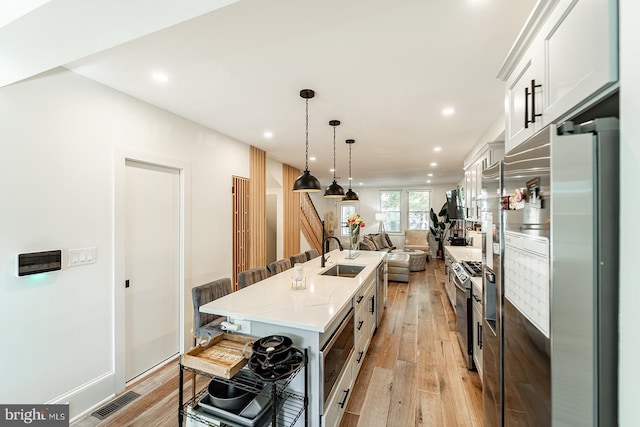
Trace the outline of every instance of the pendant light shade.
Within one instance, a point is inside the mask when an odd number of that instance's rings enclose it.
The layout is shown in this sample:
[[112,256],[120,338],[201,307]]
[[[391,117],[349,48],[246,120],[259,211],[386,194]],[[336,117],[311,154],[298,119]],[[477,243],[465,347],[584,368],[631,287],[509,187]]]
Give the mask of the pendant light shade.
[[341,122],[337,120],[330,120],[329,125],[333,127],[333,181],[331,185],[325,189],[324,198],[342,198],[345,196],[344,189],[337,183],[336,178],[336,146],[335,142],[336,128]]
[[349,188],[342,200],[344,202],[358,202],[359,198],[357,194],[352,190],[351,185],[352,180],[351,167],[351,153],[352,145],[356,142],[352,138],[345,141],[349,147]]
[[310,174],[308,167],[308,100],[315,96],[315,92],[310,89],[304,89],[300,91],[300,96],[306,101],[305,120],[305,171],[295,180],[292,191],[297,192],[317,192],[323,190],[317,178]]

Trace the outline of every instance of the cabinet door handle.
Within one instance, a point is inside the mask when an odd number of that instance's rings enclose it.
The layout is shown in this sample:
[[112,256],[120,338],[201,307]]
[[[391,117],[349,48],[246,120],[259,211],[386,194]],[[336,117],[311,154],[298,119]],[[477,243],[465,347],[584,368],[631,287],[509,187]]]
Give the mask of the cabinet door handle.
[[344,394],[345,393],[342,401],[340,402],[339,403],[340,408],[344,408],[344,406],[346,403],[348,395],[349,395],[350,389],[346,389],[348,390],[343,390]]
[[524,129],[528,128],[528,124],[530,123],[529,118],[528,103],[529,93],[529,89],[530,88],[526,87],[524,88],[525,92],[525,96],[524,109],[525,107],[524,116]]
[[363,320],[360,320],[358,324],[357,329],[360,330],[364,322]]
[[375,296],[370,296],[371,304],[370,313],[375,313]]
[[480,303],[481,301],[481,299],[474,294],[472,294],[473,297],[475,301]]
[[357,362],[358,363],[360,363],[363,357],[364,353],[365,352],[361,351],[358,353]]
[[478,343],[479,349],[482,349],[483,345],[483,328],[482,324],[478,323],[477,322],[478,330]]
[[535,123],[536,121],[536,117],[541,117],[542,113],[538,114],[536,113],[535,102],[535,89],[537,88],[541,88],[542,85],[536,85],[535,83],[535,79],[532,79],[531,82],[531,119],[530,123]]
[[364,295],[360,295],[357,300],[356,302],[359,304],[361,302],[364,297]]

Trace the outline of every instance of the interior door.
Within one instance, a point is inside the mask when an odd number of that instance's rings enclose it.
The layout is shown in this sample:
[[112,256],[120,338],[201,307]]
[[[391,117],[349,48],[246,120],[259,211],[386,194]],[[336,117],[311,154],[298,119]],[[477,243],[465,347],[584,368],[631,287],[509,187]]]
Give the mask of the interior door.
[[179,352],[180,302],[179,294],[180,254],[180,170],[130,161],[126,161],[126,276],[127,280],[125,292],[125,380],[129,381]]

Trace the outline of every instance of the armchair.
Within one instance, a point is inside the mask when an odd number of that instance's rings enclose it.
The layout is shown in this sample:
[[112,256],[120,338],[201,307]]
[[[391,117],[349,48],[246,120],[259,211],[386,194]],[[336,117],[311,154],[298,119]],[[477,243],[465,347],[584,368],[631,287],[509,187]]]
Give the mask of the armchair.
[[428,239],[429,237],[429,230],[405,230],[405,249],[412,249],[421,250],[426,252],[428,261],[430,254],[430,248]]

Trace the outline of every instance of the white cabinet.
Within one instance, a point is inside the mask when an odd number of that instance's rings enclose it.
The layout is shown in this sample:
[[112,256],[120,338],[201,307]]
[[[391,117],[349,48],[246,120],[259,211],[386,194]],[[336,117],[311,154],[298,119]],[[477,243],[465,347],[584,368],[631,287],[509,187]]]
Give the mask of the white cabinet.
[[617,11],[617,0],[560,0],[543,27],[540,36],[544,45],[544,60],[546,67],[544,90],[543,116],[547,122],[551,122],[584,101],[592,94],[618,80]]
[[334,427],[339,425],[345,410],[348,400],[350,396],[355,378],[352,373],[352,369],[347,367],[342,374],[341,378],[336,383],[333,395],[329,399],[326,412],[323,415],[323,423],[324,427]]
[[506,82],[505,97],[506,118],[505,127],[505,139],[515,146],[524,141],[543,127],[540,113],[542,97],[540,83],[543,75],[542,46],[539,40],[535,40],[529,48]]
[[474,220],[479,220],[481,204],[482,188],[482,171],[497,161],[502,159],[504,155],[504,141],[495,141],[486,144],[477,152],[465,161],[465,191],[466,195],[465,200],[465,214],[467,219]]
[[538,2],[530,19],[516,42],[499,75],[505,82],[505,147],[507,152],[547,125],[566,118],[583,110],[618,81],[617,0],[549,0]]

